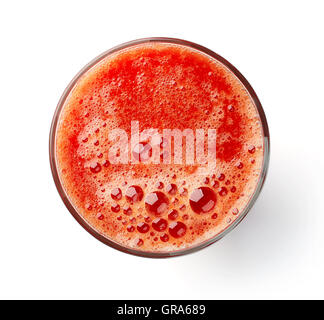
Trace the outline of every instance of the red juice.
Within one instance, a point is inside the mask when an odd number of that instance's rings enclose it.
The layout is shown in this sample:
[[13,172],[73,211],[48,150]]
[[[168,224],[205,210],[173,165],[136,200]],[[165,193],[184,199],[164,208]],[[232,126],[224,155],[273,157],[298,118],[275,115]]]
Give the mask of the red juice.
[[[260,190],[265,174],[265,156],[268,147],[266,138],[267,129],[262,109],[252,89],[238,77],[238,72],[221,58],[208,52],[184,42],[162,41],[141,41],[104,55],[78,77],[63,100],[57,118],[54,147],[55,168],[58,181],[74,215],[97,238],[119,249],[137,254],[166,256],[173,255],[206,245],[216,240],[244,217],[256,193]],[[208,154],[207,133],[215,132],[215,166],[208,167],[205,163],[198,163],[198,128],[204,131],[206,138],[201,150]],[[176,138],[168,140],[163,135],[164,128],[193,133],[192,140],[183,139],[184,143],[180,149],[183,157],[187,149],[193,154],[193,161],[176,162]],[[155,128],[154,135],[138,139],[137,144],[132,145],[133,124],[137,124],[139,133]],[[111,139],[111,133],[117,129],[125,134],[126,148],[114,148],[117,140]],[[155,144],[159,145],[159,163],[152,161]],[[116,149],[117,158],[128,161],[113,161],[109,152]],[[167,156],[170,162],[164,161]]]

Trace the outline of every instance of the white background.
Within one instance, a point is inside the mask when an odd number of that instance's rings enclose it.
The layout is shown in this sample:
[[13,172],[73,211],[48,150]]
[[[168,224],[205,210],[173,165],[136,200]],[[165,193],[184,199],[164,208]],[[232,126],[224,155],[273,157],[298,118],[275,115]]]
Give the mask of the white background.
[[[324,298],[324,220],[323,193],[324,189],[323,116],[324,33],[323,1],[174,1],[94,1],[58,1],[2,1],[0,5],[0,135],[1,139],[0,176],[0,298],[125,299],[247,299]],[[226,58],[242,72],[255,89],[264,107],[269,123],[271,139],[271,157],[269,174],[262,193],[253,209],[242,223],[221,241],[197,253],[172,259],[156,260],[141,258],[121,253],[106,246],[88,234],[71,216],[61,201],[53,182],[48,159],[48,138],[51,120],[58,100],[69,81],[87,63],[100,53],[119,43],[148,36],[161,36],[182,38],[208,47]]]

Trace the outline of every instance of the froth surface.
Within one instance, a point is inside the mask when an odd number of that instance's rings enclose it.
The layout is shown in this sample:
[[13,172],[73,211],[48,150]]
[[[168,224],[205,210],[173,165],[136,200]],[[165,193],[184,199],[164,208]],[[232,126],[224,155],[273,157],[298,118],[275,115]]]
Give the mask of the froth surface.
[[[130,47],[107,56],[89,70],[80,78],[67,98],[60,114],[56,138],[56,158],[61,182],[72,204],[83,218],[102,235],[122,245],[140,250],[157,252],[177,250],[194,246],[215,236],[233,223],[244,209],[254,192],[261,172],[264,148],[261,121],[255,105],[241,82],[224,66],[216,60],[193,49],[184,46],[162,43],[147,44]],[[206,167],[196,164],[149,164],[145,162],[134,164],[113,164],[108,161],[108,150],[114,144],[108,137],[112,129],[121,128],[131,136],[131,121],[139,121],[140,131],[155,127],[160,133],[163,128],[175,129],[216,129],[216,169],[206,172]],[[202,187],[212,191],[216,198],[198,199]],[[202,212],[194,212],[192,198],[203,208]]]

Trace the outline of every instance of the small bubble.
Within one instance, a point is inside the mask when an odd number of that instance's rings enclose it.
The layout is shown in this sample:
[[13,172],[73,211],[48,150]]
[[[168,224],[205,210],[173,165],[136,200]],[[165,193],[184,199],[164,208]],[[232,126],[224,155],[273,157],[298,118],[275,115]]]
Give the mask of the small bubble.
[[111,210],[114,212],[119,212],[120,210],[120,206],[116,203],[115,203],[111,205]]
[[120,200],[122,197],[122,192],[120,188],[115,188],[111,191],[111,195],[112,199],[116,200]]
[[219,181],[223,181],[225,179],[225,175],[222,173],[218,175],[217,178]]
[[101,165],[97,162],[95,162],[90,165],[90,169],[92,173],[99,173],[101,170]]
[[242,169],[243,167],[243,163],[242,162],[238,162],[236,165],[236,166],[238,169]]
[[224,196],[227,195],[228,192],[226,187],[221,187],[218,191],[218,192],[220,196]]
[[169,236],[165,233],[163,233],[160,237],[161,241],[166,242],[169,240]]
[[108,162],[110,161],[106,160],[103,162],[103,166],[106,167],[108,167],[110,163]]
[[167,193],[171,194],[172,195],[176,194],[177,190],[177,186],[174,184],[169,184],[166,188]]
[[216,203],[216,196],[213,190],[207,187],[202,187],[195,189],[192,193],[189,200],[190,204],[191,207],[194,212],[199,214],[201,213],[205,213],[211,211],[214,207]]
[[139,239],[136,241],[136,245],[138,246],[142,246],[144,243],[145,242],[141,239]]
[[152,156],[152,149],[151,145],[145,142],[142,142],[136,145],[135,146],[132,153],[133,153],[134,158],[138,161],[144,162],[149,160]]
[[89,204],[88,204],[84,207],[88,210],[91,211],[92,210],[92,206]]
[[164,219],[160,218],[156,218],[158,219],[153,220],[152,225],[153,229],[160,232],[166,230],[167,226],[168,226],[168,222]]
[[186,206],[187,205],[183,204],[178,208],[182,211],[186,210]]
[[179,189],[180,196],[181,195],[182,196],[186,196],[188,194],[188,190],[186,188],[182,187]]
[[145,200],[145,206],[147,211],[155,215],[161,215],[168,207],[169,201],[165,194],[159,191],[155,191],[147,195],[146,199]]
[[215,181],[212,182],[212,187],[215,188],[219,187],[219,182],[215,180]]
[[132,208],[131,210],[130,206],[126,205],[123,207],[123,210],[124,214],[129,215],[133,214],[132,213]]
[[185,235],[187,227],[186,226],[184,223],[177,221],[176,222],[172,222],[170,225],[169,230],[170,235],[175,238],[179,238]]
[[178,211],[174,209],[170,211],[168,215],[168,218],[171,220],[176,220],[178,216]]
[[132,203],[141,201],[143,198],[144,194],[142,188],[138,186],[133,186],[135,185],[131,186],[127,189],[125,196],[128,202]]
[[215,213],[210,217],[213,219],[217,219],[218,216],[217,213]]
[[231,187],[230,191],[233,193],[237,192],[236,191],[236,187],[234,186],[232,187]]
[[205,177],[203,181],[204,184],[209,184],[210,180],[208,177]]
[[255,150],[255,146],[251,145],[253,146],[249,146],[248,151],[249,153],[253,154],[254,153],[256,149]]
[[141,233],[146,233],[148,232],[150,227],[149,226],[147,223],[141,222],[137,225],[137,230]]
[[97,216],[98,221],[99,220],[103,220],[104,219],[104,215],[102,213],[98,213]]
[[129,232],[133,232],[135,229],[136,228],[132,225],[130,225],[127,227],[127,231]]
[[159,189],[163,189],[164,185],[163,182],[157,182],[155,185],[156,188]]

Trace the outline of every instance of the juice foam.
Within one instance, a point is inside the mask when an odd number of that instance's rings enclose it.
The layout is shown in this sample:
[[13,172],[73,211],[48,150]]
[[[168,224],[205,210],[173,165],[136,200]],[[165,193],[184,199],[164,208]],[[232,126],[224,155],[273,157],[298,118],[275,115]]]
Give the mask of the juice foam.
[[[234,222],[247,205],[256,188],[262,169],[264,150],[262,125],[256,106],[244,86],[228,68],[214,58],[186,46],[167,43],[145,43],[132,46],[109,55],[104,58],[79,78],[65,102],[60,115],[56,135],[56,159],[61,183],[75,209],[95,230],[105,237],[125,247],[152,252],[174,251],[195,246],[217,235]],[[141,130],[153,128],[176,128],[180,130],[203,128],[216,128],[216,168],[209,172],[199,164],[148,164],[140,157],[149,157],[148,142],[143,142],[134,150],[129,150],[140,162],[135,164],[112,164],[108,158],[108,151],[113,143],[108,137],[112,129],[121,128],[131,137],[131,121],[138,121]]]

